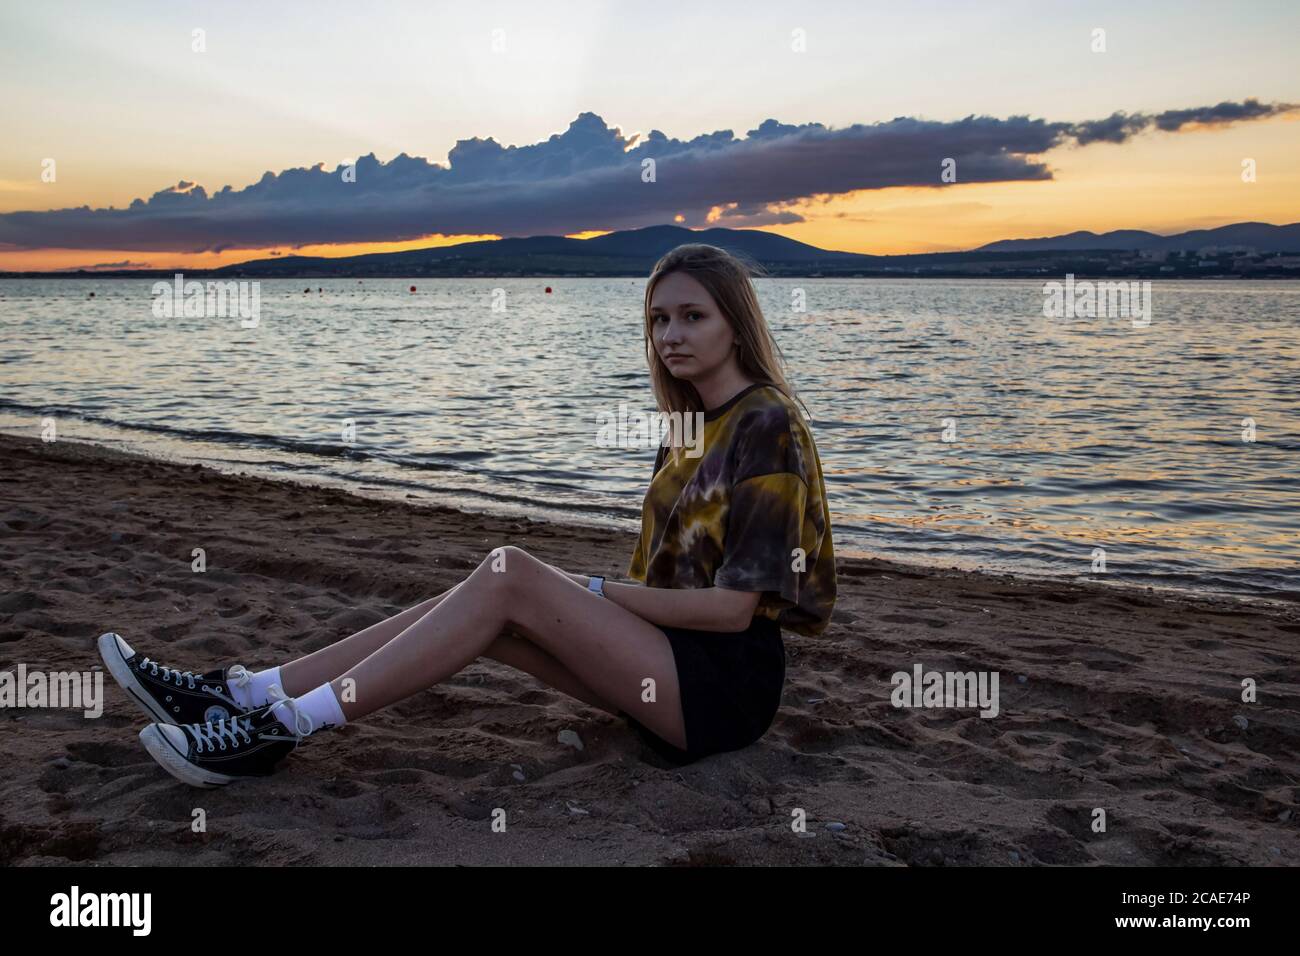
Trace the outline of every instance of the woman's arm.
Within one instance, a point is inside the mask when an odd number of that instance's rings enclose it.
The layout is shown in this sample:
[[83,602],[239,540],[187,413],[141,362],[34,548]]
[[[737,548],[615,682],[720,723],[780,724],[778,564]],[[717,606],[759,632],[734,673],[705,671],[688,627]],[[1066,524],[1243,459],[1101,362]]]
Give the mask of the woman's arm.
[[652,588],[640,585],[605,581],[604,592],[609,599],[654,624],[676,627],[732,632],[745,630],[751,622],[762,592],[745,592],[716,587],[693,589]]
[[[674,627],[731,632],[744,630],[751,622],[762,592],[744,592],[715,587],[692,589],[654,588],[605,580],[604,591],[607,598],[651,623]],[[551,566],[584,588],[589,584],[589,576],[567,572]]]

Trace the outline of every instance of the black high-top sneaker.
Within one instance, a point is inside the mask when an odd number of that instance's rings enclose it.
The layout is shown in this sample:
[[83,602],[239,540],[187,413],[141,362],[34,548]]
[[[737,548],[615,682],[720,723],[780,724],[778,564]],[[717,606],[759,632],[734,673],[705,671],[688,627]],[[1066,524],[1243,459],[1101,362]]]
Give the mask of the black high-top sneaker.
[[231,684],[242,688],[251,681],[252,675],[241,665],[216,669],[200,675],[170,668],[138,653],[118,635],[110,632],[98,637],[98,647],[109,672],[153,720],[173,724],[207,723],[227,719],[254,709],[242,707],[231,693]]
[[[174,777],[193,786],[207,788],[227,785],[243,778],[269,776],[279,761],[298,746],[302,739],[314,729],[310,716],[299,710],[295,700],[285,697],[279,686],[270,689],[274,700],[265,707],[221,721],[189,725],[150,724],[138,735],[150,755]],[[288,729],[276,715],[280,707],[294,721],[295,730]]]

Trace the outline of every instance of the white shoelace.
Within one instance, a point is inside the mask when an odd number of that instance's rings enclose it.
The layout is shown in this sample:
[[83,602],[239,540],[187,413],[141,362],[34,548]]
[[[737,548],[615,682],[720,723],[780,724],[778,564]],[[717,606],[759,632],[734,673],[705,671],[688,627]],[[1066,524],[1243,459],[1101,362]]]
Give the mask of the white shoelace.
[[[244,744],[253,740],[248,732],[251,728],[251,715],[237,715],[229,718],[203,724],[190,724],[185,727],[195,739],[199,753],[240,747],[241,739]],[[267,692],[276,703],[271,708],[272,712],[280,706],[287,706],[294,717],[294,731],[299,738],[309,735],[315,729],[311,717],[300,709],[296,699],[287,696],[279,685],[271,685]],[[279,722],[279,715],[274,717]]]
[[230,667],[226,672],[226,683],[229,694],[220,694],[219,687],[213,687],[205,684],[202,689],[229,702],[237,708],[242,709],[249,708],[253,705],[244,703],[247,698],[236,698],[233,691],[235,687],[243,689],[253,680],[253,674],[242,665],[237,664]]
[[268,689],[268,696],[271,700],[276,702],[272,707],[272,711],[281,706],[287,706],[293,715],[295,732],[301,737],[308,736],[315,728],[310,715],[301,710],[296,699],[288,696],[278,684],[272,684]]
[[[252,728],[252,715],[238,715],[215,722],[187,724],[187,729],[193,737],[200,753],[239,747],[241,737],[244,744],[252,743],[252,738],[248,733]],[[281,690],[278,684],[272,684],[268,690],[270,696],[276,703],[269,709],[273,711],[286,705],[294,717],[294,732],[301,739],[315,730],[311,716],[298,707],[298,702]],[[276,714],[277,722],[280,715]]]
[[196,685],[194,673],[187,671],[183,672],[157,663],[146,657],[141,660],[140,669],[148,667],[153,675],[158,676],[165,682],[174,682],[178,686],[182,686],[182,679],[188,680],[189,689],[194,689]]
[[239,747],[240,741],[236,734],[243,738],[243,742],[251,742],[251,737],[247,732],[252,722],[247,717],[236,716],[231,718],[205,724],[191,724],[186,726],[195,739],[198,752],[228,749],[226,742],[228,738],[231,747]]
[[253,675],[242,665],[236,664],[229,668],[227,672],[227,682],[242,689],[252,681]]

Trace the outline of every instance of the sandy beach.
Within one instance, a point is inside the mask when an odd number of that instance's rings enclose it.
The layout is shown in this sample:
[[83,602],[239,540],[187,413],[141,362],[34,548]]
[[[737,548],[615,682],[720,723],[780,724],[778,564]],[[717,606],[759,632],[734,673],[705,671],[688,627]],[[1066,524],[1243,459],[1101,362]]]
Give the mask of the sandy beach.
[[[788,669],[783,707],[767,736],[753,747],[673,769],[640,743],[627,725],[502,664],[481,660],[451,680],[306,745],[273,777],[215,791],[191,790],[159,769],[136,739],[146,718],[106,674],[102,717],[86,718],[80,710],[16,708],[0,710],[0,864],[237,864],[1034,865],[1038,864],[1295,865],[1300,859],[1295,810],[1300,790],[1300,606],[1222,598],[1174,597],[1102,582],[1058,583],[840,559],[838,601],[830,628],[816,640],[787,633]],[[99,666],[94,638],[111,629],[169,664],[201,670],[238,661],[254,670],[292,660],[454,585],[495,546],[515,543],[568,570],[624,575],[633,535],[466,514],[134,457],[86,445],[0,437],[0,670],[89,671]],[[890,675],[919,663],[927,670],[996,670],[1000,675],[1000,713],[892,707]],[[493,833],[491,815],[498,806],[507,812],[508,832]],[[1245,677],[1258,683],[1257,703],[1240,700]],[[207,571],[191,571],[192,549],[206,549]],[[1092,832],[1095,807],[1106,810],[1106,833]],[[796,808],[807,814],[807,833],[791,832]],[[206,813],[206,833],[190,829],[196,807]],[[565,729],[579,735],[581,751],[557,739]]]

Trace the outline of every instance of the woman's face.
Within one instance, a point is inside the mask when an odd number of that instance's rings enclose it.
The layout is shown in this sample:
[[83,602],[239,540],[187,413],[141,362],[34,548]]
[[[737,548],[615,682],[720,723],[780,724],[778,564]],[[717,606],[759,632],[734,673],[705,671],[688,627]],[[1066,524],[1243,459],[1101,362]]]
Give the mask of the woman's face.
[[734,360],[732,348],[736,338],[735,333],[703,285],[684,272],[673,272],[664,276],[656,283],[651,302],[651,339],[656,352],[674,377],[689,381],[708,378]]

